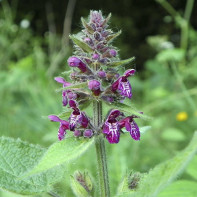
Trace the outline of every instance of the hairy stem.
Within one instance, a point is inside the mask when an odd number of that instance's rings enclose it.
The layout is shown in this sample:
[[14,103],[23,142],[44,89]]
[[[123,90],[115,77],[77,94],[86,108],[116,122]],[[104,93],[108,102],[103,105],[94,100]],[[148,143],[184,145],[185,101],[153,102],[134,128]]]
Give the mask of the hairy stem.
[[[102,135],[99,135],[99,132],[101,131],[97,131],[97,135],[98,134],[95,140],[96,140],[95,145],[97,157],[98,168],[98,172],[100,191],[100,196],[103,197],[109,197],[110,195],[109,183],[108,178],[108,173],[106,156],[105,145],[104,139]],[[96,99],[93,103],[94,116],[93,117],[95,129],[96,127],[97,129],[102,121],[102,105],[101,101],[96,101]]]

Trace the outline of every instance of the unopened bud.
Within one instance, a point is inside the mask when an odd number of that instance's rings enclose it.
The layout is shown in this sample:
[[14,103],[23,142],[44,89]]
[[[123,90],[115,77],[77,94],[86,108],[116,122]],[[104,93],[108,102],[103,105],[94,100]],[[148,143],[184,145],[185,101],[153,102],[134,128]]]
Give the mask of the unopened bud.
[[75,138],[76,137],[80,137],[81,135],[81,131],[79,130],[75,130],[74,133]]
[[86,66],[79,58],[75,57],[70,57],[68,60],[68,65],[72,67],[78,67],[82,72],[86,72],[87,69]]
[[110,56],[115,57],[117,54],[116,50],[113,49],[109,50],[109,52]]
[[98,71],[97,73],[100,78],[105,78],[106,77],[106,73],[103,71]]
[[83,134],[83,136],[89,138],[93,136],[93,131],[90,129],[86,129]]

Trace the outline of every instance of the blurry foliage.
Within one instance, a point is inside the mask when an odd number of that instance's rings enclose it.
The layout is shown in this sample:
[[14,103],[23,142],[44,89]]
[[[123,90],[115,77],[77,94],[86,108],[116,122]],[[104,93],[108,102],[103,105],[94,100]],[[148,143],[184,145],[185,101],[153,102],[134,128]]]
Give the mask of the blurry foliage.
[[[94,6],[90,3],[86,8],[82,1],[78,1],[78,6],[73,20],[78,22],[78,15],[85,15],[95,6],[101,7],[104,11],[113,13],[112,22],[117,27],[123,29],[123,35],[117,43],[121,49],[122,58],[134,55],[141,59],[140,63],[149,58],[145,63],[145,69],[137,73],[135,77],[131,79],[134,95],[131,102],[141,111],[153,117],[153,120],[147,122],[137,120],[140,125],[150,125],[151,129],[142,135],[142,140],[138,143],[132,141],[128,135],[124,134],[119,144],[115,145],[107,144],[110,181],[112,196],[117,192],[116,188],[126,171],[132,170],[146,172],[157,164],[173,156],[186,145],[196,129],[197,110],[196,106],[197,96],[196,82],[197,76],[197,31],[188,23],[187,27],[188,35],[179,34],[183,28],[183,20],[172,17],[174,16],[165,17],[165,21],[170,22],[170,24],[161,23],[157,17],[161,14],[153,9],[163,10],[156,4],[151,8],[147,8],[142,11],[135,7],[133,1],[123,1],[124,7],[122,8],[119,1],[114,7],[106,8],[100,4],[114,4],[114,1],[96,1]],[[57,86],[53,80],[53,76],[61,70],[66,70],[65,65],[66,58],[69,54],[69,48],[62,48],[60,38],[51,32],[44,33],[44,37],[35,36],[31,28],[24,28],[16,23],[23,14],[17,15],[16,8],[11,8],[3,0],[0,11],[0,89],[0,136],[18,137],[29,142],[46,146],[56,141],[58,125],[54,124],[43,118],[52,112],[58,113],[62,110],[60,93],[53,92]],[[73,196],[69,183],[71,174],[78,169],[82,171],[87,168],[91,173],[93,177],[97,177],[95,161],[89,159],[95,157],[95,152],[93,148],[79,159],[66,166],[65,176],[61,183],[54,186],[61,195],[63,187],[68,196]],[[181,180],[176,181],[158,196],[181,196],[179,192],[182,187],[185,196],[192,197],[196,195],[196,157],[188,167]],[[185,112],[189,115],[185,121],[176,121],[176,115],[180,112]],[[11,197],[18,195],[0,191],[0,196]],[[35,22],[30,21],[34,29],[42,27],[37,22],[40,15]],[[187,41],[186,47],[179,44],[181,38]],[[159,28],[160,35],[155,35],[155,28]],[[130,18],[129,12],[134,15],[135,19]],[[56,12],[57,18],[64,15]],[[151,23],[146,20],[149,14]],[[46,26],[40,32],[46,32]],[[132,7],[126,11],[125,6]],[[115,14],[119,12],[125,16],[122,16]],[[147,34],[154,35],[147,38]],[[37,196],[49,196],[45,194]],[[28,5],[24,3],[23,8]],[[166,13],[161,10],[162,15]],[[149,46],[145,42],[145,37]],[[139,1],[137,5],[143,2]]]

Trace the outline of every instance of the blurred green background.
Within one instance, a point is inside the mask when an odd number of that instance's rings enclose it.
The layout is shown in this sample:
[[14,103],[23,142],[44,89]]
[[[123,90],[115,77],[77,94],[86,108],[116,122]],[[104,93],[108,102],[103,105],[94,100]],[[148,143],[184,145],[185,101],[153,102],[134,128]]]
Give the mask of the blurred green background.
[[[171,158],[187,145],[197,127],[197,31],[197,3],[193,0],[181,1],[175,0],[169,3],[164,0],[153,1],[137,0],[123,0],[119,1],[105,0],[94,1],[84,0],[57,1],[53,0],[35,1],[14,0],[10,1],[0,0],[0,132],[1,136],[7,136],[17,138],[46,147],[57,140],[58,124],[50,123],[46,117],[50,114],[58,114],[62,112],[61,93],[54,92],[59,86],[53,81],[54,77],[69,69],[66,63],[67,58],[72,54],[72,45],[68,38],[69,33],[76,33],[81,30],[80,17],[87,17],[90,9],[102,10],[104,15],[112,13],[111,27],[115,32],[122,28],[122,34],[113,44],[120,49],[119,53],[121,58],[136,57],[136,64],[137,74],[130,80],[133,90],[133,97],[131,102],[138,110],[153,118],[148,121],[136,120],[140,127],[145,126],[151,126],[142,136],[140,142],[133,141],[128,134],[123,135],[119,144],[113,145],[107,143],[110,182],[113,196],[116,192],[118,184],[126,172],[135,171],[146,172],[159,163]],[[67,166],[64,180],[55,187],[60,193],[65,189],[66,193],[61,196],[74,196],[69,186],[70,176],[77,169],[90,171],[93,177],[97,178],[96,163],[92,158],[96,158],[95,151],[93,148],[76,161]],[[165,192],[175,189],[175,193],[167,196],[174,197],[181,196],[180,190],[184,196],[193,197],[197,196],[197,191],[188,188],[184,181],[188,181],[197,184],[197,155],[178,181],[162,192],[160,196],[165,196]],[[0,197],[12,197],[18,195],[0,191]],[[47,196],[46,193],[40,196]]]

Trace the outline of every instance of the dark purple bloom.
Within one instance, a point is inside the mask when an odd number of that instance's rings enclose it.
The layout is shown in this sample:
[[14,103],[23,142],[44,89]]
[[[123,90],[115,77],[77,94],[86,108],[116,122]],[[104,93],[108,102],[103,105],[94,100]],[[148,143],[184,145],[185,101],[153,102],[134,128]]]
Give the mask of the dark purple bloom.
[[96,97],[97,96],[100,94],[101,90],[100,89],[101,83],[99,81],[95,80],[90,80],[88,83],[88,87],[91,91],[92,89],[92,91]]
[[[68,103],[67,93],[71,91],[69,90],[63,90],[62,93],[62,102],[63,106],[66,106]],[[58,83],[62,83],[63,84],[63,88],[71,85],[72,84],[64,80],[64,78],[60,77],[56,77],[54,78]]]
[[84,112],[81,112],[77,106],[77,104],[74,100],[70,100],[69,103],[70,107],[74,110],[73,111],[70,116],[69,121],[69,127],[71,131],[74,131],[75,127],[79,125],[79,126],[83,126],[81,127],[86,128],[88,125],[89,121]]
[[79,58],[75,57],[70,57],[68,60],[68,65],[72,67],[78,67],[82,72],[86,72],[87,70],[86,64],[83,63]]
[[93,131],[90,129],[86,129],[83,134],[83,136],[89,138],[93,136]]
[[68,122],[64,120],[62,120],[58,117],[54,115],[49,115],[48,118],[52,121],[56,122],[60,122],[60,125],[58,133],[58,138],[59,140],[63,140],[65,138],[66,130],[70,129],[69,128],[69,122]]
[[127,78],[132,75],[134,75],[135,71],[135,69],[129,69],[131,70],[127,70],[122,77],[119,77],[117,81],[115,81],[112,85],[112,91],[119,91],[122,96],[130,98],[132,97],[132,95],[131,88],[132,90],[130,83]]
[[135,140],[140,140],[140,133],[139,128],[135,121],[134,122],[133,118],[137,118],[137,116],[133,116],[135,115],[131,116],[130,116],[123,119],[119,121],[119,124],[121,128],[125,127],[128,132],[130,132],[131,137]]
[[109,50],[109,52],[110,56],[115,57],[117,54],[116,50],[113,49]]
[[112,110],[109,115],[107,119],[104,124],[103,129],[103,133],[107,134],[106,135],[106,139],[110,142],[108,143],[117,143],[119,142],[120,134],[120,127],[117,120],[115,119],[120,115],[120,111],[118,110]]

